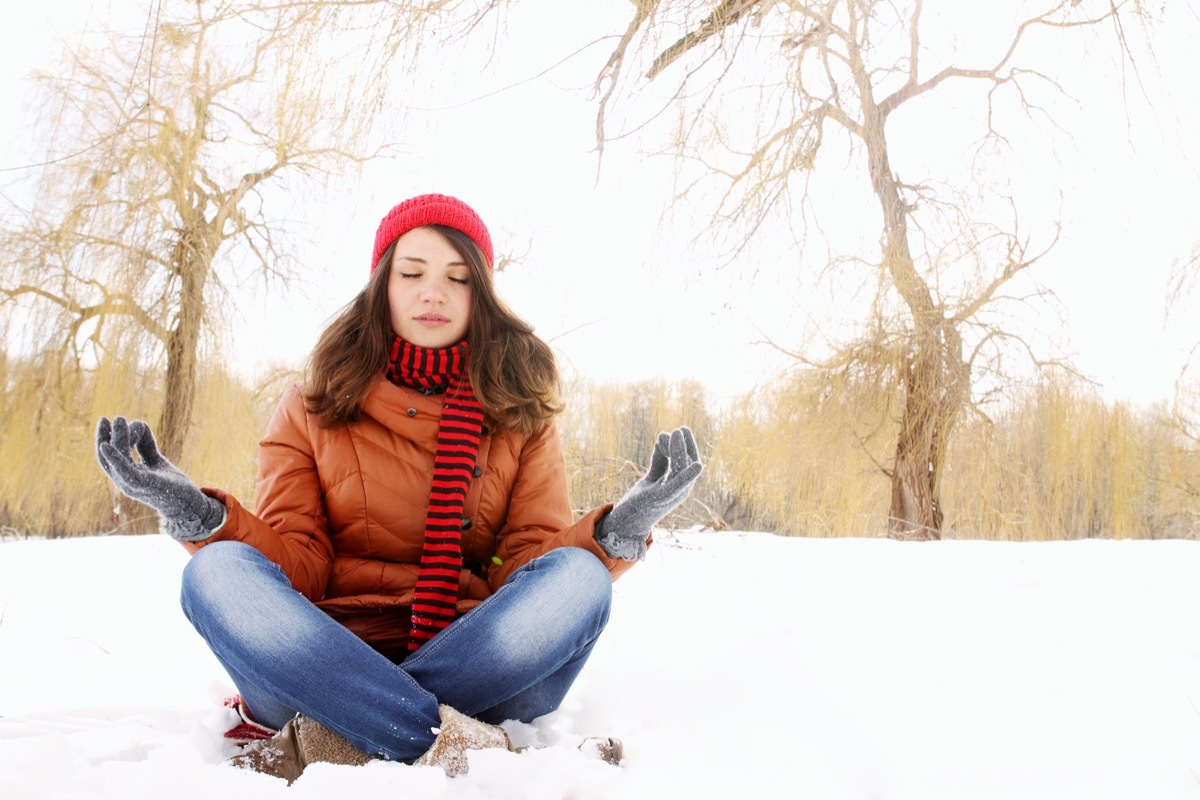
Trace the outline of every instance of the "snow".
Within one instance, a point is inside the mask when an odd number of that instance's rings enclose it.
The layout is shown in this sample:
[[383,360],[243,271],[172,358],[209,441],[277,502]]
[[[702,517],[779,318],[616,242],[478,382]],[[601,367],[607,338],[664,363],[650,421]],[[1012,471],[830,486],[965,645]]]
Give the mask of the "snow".
[[[966,798],[1200,798],[1200,565],[1200,543],[1181,541],[970,542],[900,543],[883,540],[809,540],[762,533],[660,532],[647,560],[617,582],[611,624],[561,710],[530,725],[509,725],[518,741],[548,746],[518,755],[494,750],[473,754],[470,774],[451,780],[435,768],[377,762],[361,767],[314,765],[293,785],[224,764],[233,749],[220,738],[233,719],[220,703],[233,687],[178,609],[178,578],[187,553],[164,536],[9,541],[0,545],[0,798],[342,798],[346,797],[483,798],[773,797],[962,800]],[[626,762],[615,769],[574,749],[581,736],[616,735],[626,743]]]

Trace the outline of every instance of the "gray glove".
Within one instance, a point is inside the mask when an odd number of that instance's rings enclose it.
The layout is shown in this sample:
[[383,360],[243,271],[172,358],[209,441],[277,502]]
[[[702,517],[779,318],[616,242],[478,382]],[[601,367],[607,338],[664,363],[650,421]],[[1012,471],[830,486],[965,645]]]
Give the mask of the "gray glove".
[[597,524],[595,539],[610,557],[639,561],[645,556],[648,536],[652,527],[685,500],[702,469],[694,436],[688,427],[681,427],[670,433],[660,433],[655,445],[649,470]]
[[[154,508],[161,516],[163,531],[178,541],[194,542],[208,538],[224,523],[225,507],[222,502],[203,493],[186,475],[160,454],[151,431],[145,422],[138,420],[128,423],[119,415],[111,422],[102,416],[97,427],[97,458],[104,471],[122,493],[131,498]],[[140,457],[140,463],[131,458],[131,449],[135,449]]]

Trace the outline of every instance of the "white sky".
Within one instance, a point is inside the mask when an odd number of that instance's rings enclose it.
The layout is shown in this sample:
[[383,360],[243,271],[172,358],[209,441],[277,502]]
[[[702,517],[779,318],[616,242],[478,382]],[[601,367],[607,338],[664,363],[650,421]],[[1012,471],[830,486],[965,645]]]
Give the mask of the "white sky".
[[[801,345],[800,323],[833,315],[821,328],[836,329],[836,298],[810,295],[789,264],[756,263],[754,279],[742,268],[717,270],[711,252],[688,250],[655,230],[660,208],[671,187],[672,163],[639,155],[656,144],[631,138],[610,145],[598,184],[593,146],[594,104],[583,91],[610,50],[605,42],[550,76],[474,103],[460,104],[476,94],[454,77],[413,93],[423,99],[441,93],[452,108],[405,117],[403,158],[370,165],[356,194],[329,199],[331,222],[314,232],[306,294],[250,299],[243,308],[237,356],[248,367],[267,361],[301,362],[322,324],[361,287],[377,221],[396,201],[432,190],[457,195],[478,208],[500,249],[528,256],[496,280],[502,295],[556,347],[564,364],[594,379],[696,378],[726,400],[772,378],[784,361],[768,347],[754,343],[764,332],[789,348]],[[1161,72],[1175,107],[1167,105],[1152,66],[1143,75],[1156,108],[1152,116],[1137,96],[1128,99],[1134,122],[1127,128],[1113,90],[1082,86],[1079,109],[1056,108],[1054,113],[1077,118],[1074,143],[1058,144],[1059,168],[1030,161],[1021,180],[1044,174],[1047,182],[1031,192],[1051,216],[1058,211],[1057,187],[1062,189],[1063,242],[1037,269],[1041,282],[1056,291],[1066,311],[1063,345],[1076,353],[1080,370],[1101,382],[1110,397],[1145,402],[1166,397],[1200,331],[1182,306],[1164,325],[1167,282],[1172,265],[1200,241],[1200,171],[1187,149],[1194,144],[1200,95],[1194,76],[1195,12],[1183,12],[1160,35]],[[48,20],[53,13],[67,32],[108,13],[108,3],[49,0],[0,31],[0,87],[6,143],[18,142],[23,133],[16,97],[24,72],[46,63]],[[480,94],[537,73],[571,49],[528,48],[482,77]],[[608,31],[624,25],[627,7],[597,9],[587,3],[588,13],[609,14]],[[920,152],[918,135],[907,152],[917,161],[939,151]],[[894,140],[904,140],[904,119],[893,121]],[[560,12],[540,24],[561,25]],[[962,113],[947,109],[948,124]],[[1052,334],[1059,322],[1041,323]]]

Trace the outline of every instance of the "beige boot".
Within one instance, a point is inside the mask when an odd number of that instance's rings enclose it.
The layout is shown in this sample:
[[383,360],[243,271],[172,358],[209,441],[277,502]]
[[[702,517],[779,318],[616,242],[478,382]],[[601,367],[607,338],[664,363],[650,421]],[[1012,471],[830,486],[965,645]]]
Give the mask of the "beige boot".
[[249,743],[231,762],[235,766],[260,772],[285,779],[290,786],[309,764],[321,762],[355,766],[367,763],[374,758],[361,751],[339,734],[310,718],[298,715],[286,723],[272,738]]
[[597,758],[615,766],[619,766],[624,756],[623,745],[620,739],[613,737],[588,737],[580,744],[578,749],[587,755]]
[[448,776],[454,777],[468,772],[468,751],[495,748],[515,751],[507,732],[498,726],[488,724],[467,716],[446,705],[439,705],[441,724],[434,742],[426,753],[416,760],[416,764],[442,767]]
[[[496,748],[518,753],[527,748],[515,748],[505,729],[469,717],[446,705],[439,705],[441,724],[434,742],[426,753],[416,760],[415,764],[442,767],[448,776],[454,777],[468,772],[468,751]],[[579,745],[579,749],[586,754],[614,765],[619,765],[623,757],[623,746],[620,740],[612,737],[588,737]]]

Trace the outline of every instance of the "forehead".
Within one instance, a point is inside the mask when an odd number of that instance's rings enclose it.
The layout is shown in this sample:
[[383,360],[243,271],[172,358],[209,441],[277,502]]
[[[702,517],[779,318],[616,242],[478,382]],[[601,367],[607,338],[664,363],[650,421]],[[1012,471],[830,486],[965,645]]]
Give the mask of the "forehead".
[[466,266],[465,260],[449,239],[433,228],[421,227],[407,232],[398,238],[394,245],[394,259],[418,260],[423,262]]

